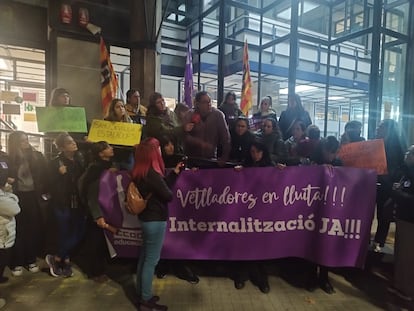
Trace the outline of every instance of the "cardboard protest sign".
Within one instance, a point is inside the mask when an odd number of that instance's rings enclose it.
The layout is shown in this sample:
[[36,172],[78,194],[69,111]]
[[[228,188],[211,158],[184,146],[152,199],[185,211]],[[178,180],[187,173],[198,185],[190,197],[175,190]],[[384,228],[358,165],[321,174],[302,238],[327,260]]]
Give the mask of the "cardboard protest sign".
[[127,146],[133,146],[140,143],[141,136],[142,132],[142,125],[138,124],[122,122],[116,122],[100,120],[93,120],[88,136],[88,140],[94,142],[103,141],[107,141],[109,144]]
[[38,129],[41,132],[71,132],[86,133],[87,131],[86,116],[84,107],[36,107],[36,113]]
[[377,173],[379,175],[387,174],[387,165],[384,146],[384,143],[382,139],[377,139],[375,140],[371,140],[365,141],[346,144],[342,145],[338,153],[338,157],[342,160],[344,166],[348,166],[352,167],[374,169]]

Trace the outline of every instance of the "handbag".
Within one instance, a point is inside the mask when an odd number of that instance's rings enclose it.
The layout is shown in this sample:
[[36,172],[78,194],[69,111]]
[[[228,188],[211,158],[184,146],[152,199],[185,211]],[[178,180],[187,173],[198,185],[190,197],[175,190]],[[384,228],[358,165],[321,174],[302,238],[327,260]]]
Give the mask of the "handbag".
[[126,208],[128,212],[134,215],[138,215],[143,212],[147,205],[148,200],[149,200],[152,195],[152,193],[148,194],[149,195],[145,198],[143,197],[136,186],[134,182],[130,182],[127,189],[126,202]]

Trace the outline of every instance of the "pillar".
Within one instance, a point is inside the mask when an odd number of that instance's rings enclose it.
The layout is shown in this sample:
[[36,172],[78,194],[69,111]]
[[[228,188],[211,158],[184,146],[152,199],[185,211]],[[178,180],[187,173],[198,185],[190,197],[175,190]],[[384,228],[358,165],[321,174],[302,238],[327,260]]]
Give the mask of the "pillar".
[[161,63],[160,50],[161,52],[161,34],[160,36],[162,0],[143,0],[141,1],[131,1],[130,44],[130,87],[138,90],[141,95],[141,103],[146,106],[150,95],[155,91],[160,91]]

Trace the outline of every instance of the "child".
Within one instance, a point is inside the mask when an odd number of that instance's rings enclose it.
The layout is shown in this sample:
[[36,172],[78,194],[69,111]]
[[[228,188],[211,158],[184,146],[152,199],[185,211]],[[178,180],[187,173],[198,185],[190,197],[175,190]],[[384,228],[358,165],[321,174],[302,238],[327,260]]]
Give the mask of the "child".
[[[8,167],[6,162],[0,162],[0,283],[4,283],[8,281],[8,278],[3,276],[3,274],[5,267],[8,263],[10,252],[10,248],[14,245],[16,229],[16,224],[14,216],[20,212],[20,208],[18,204],[18,199],[16,195],[5,191],[7,179],[8,179]],[[5,300],[0,297],[0,308],[5,305]]]

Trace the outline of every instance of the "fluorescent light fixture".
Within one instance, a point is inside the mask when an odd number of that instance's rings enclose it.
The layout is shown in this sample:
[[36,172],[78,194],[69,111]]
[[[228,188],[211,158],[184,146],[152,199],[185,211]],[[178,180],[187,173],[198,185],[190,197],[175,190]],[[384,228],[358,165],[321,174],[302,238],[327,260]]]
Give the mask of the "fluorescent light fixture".
[[[299,85],[295,87],[295,91],[296,93],[300,93],[310,91],[317,89],[317,87],[308,85]],[[279,94],[286,95],[288,94],[288,88],[282,88],[284,89],[280,89]]]
[[345,97],[339,96],[331,96],[327,98],[329,99],[328,100],[336,101],[337,100],[341,100],[345,99]]
[[0,58],[0,69],[5,70],[9,69],[8,68],[8,67],[4,59]]

